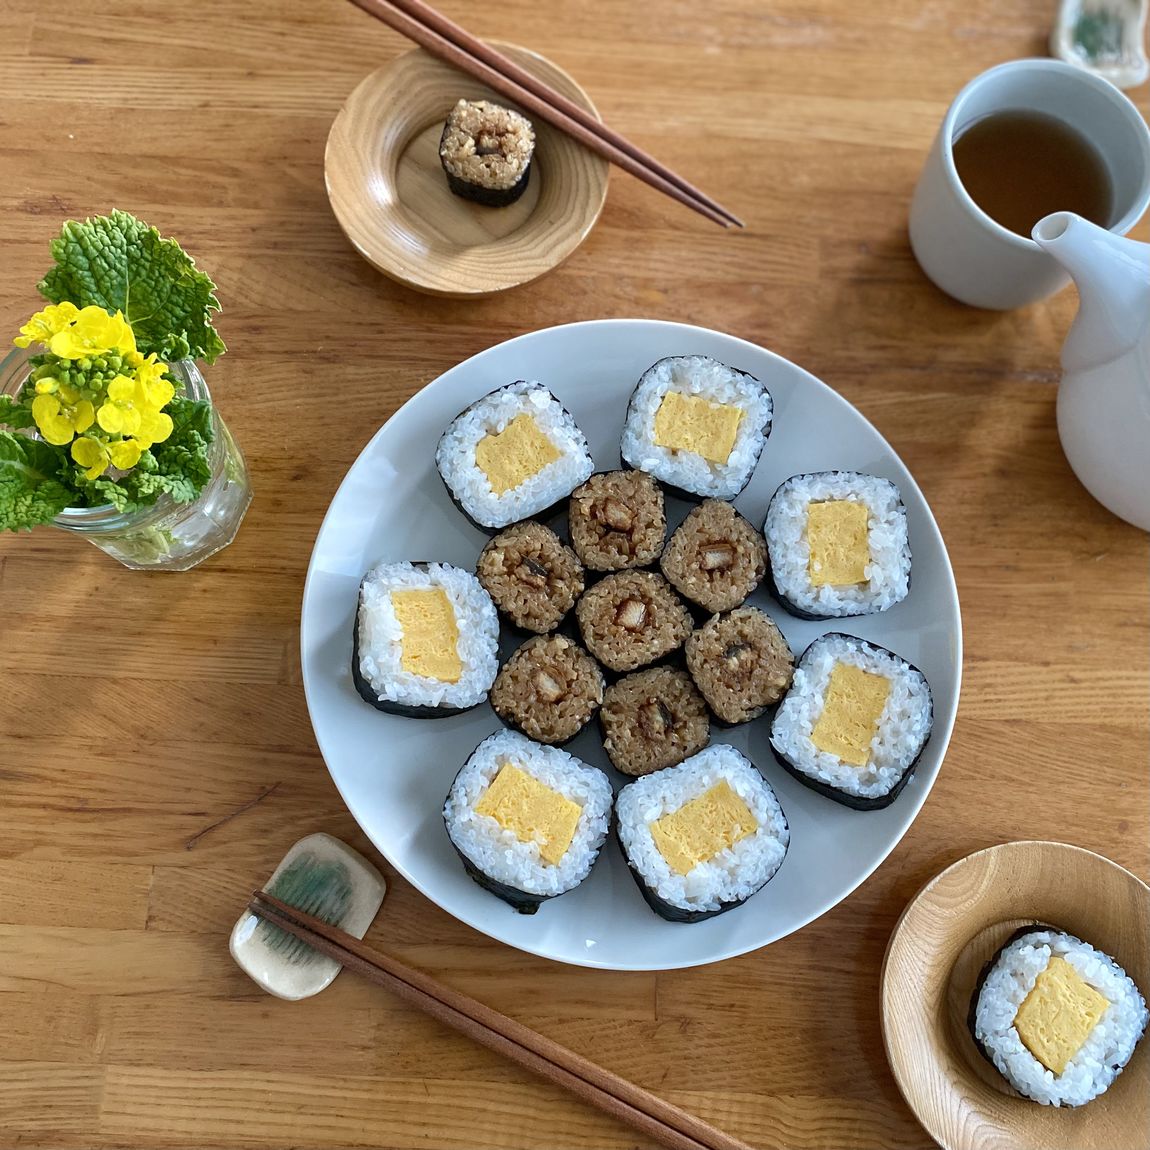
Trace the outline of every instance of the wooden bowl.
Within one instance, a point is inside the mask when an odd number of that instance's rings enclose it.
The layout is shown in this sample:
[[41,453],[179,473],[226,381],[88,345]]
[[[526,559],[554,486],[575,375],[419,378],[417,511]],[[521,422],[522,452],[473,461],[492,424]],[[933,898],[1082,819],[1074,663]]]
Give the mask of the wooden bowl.
[[893,933],[883,966],[881,992],[884,1039],[889,1060],[900,1089],[920,1122],[945,1150],[1145,1150],[1150,1120],[1150,1040],[1141,1041],[1130,1061],[1106,1094],[1075,1109],[1044,1106],[1020,1097],[978,1051],[966,1023],[971,999],[981,969],[1016,929],[1038,922],[1066,930],[1117,959],[1145,995],[1150,988],[1150,887],[1117,864],[1084,849],[1059,843],[1022,841],[985,849],[957,862],[932,879],[906,908]]
[[[325,172],[328,195],[338,223],[363,257],[381,272],[416,289],[438,295],[464,297],[493,293],[534,279],[558,265],[581,243],[597,220],[606,197],[609,163],[548,124],[534,119],[536,145],[528,188],[516,203],[495,209],[461,199],[449,190],[437,151],[447,113],[460,98],[508,102],[463,72],[418,49],[393,60],[362,80],[333,122],[326,147]],[[500,44],[502,52],[599,118],[592,101],[572,78],[545,58],[514,45]]]

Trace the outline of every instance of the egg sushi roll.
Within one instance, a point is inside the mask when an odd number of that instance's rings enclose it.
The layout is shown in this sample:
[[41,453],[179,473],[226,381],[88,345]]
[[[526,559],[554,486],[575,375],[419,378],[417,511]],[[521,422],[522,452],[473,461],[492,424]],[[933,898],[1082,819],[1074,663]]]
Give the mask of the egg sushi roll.
[[971,1005],[970,1024],[976,1044],[1002,1075],[1021,1094],[1039,1104],[1074,1107],[1088,1102],[1106,1091],[1129,1060],[1144,1033],[1149,1018],[1146,1003],[1137,986],[1114,959],[1072,935],[1052,928],[1030,927],[1017,932],[985,967]]
[[515,627],[523,631],[546,633],[556,628],[574,605],[584,588],[584,569],[572,549],[563,544],[553,530],[537,522],[528,520],[513,525],[492,538],[482,550],[477,563],[477,577],[501,614]]
[[421,718],[441,717],[462,712],[484,701],[498,671],[498,619],[491,599],[472,573],[446,564],[401,562],[378,565],[365,575],[360,586],[353,638],[352,677],[360,696],[382,711]]
[[585,592],[576,607],[576,616],[585,647],[610,671],[627,672],[653,663],[681,647],[691,630],[691,617],[686,607],[661,575],[644,571],[628,571],[610,574]]
[[771,729],[771,745],[785,768],[801,782],[820,793],[856,810],[872,810],[889,806],[906,785],[929,738],[933,720],[932,696],[927,681],[919,670],[889,650],[846,634],[832,633],[815,640],[803,654],[795,670],[792,685],[775,714]]
[[906,512],[897,486],[889,480],[856,472],[834,471],[792,476],[778,488],[769,505],[764,526],[775,593],[780,603],[791,613],[804,618],[827,618],[859,615],[887,610],[905,598],[909,591],[911,568]]
[[572,640],[561,634],[531,638],[514,653],[500,671],[490,692],[491,707],[505,724],[542,743],[559,744],[569,741],[593,718],[603,700],[604,677],[597,663]]
[[552,511],[592,474],[593,464],[585,437],[573,419],[551,392],[537,382],[518,381],[487,394],[455,418],[443,433],[436,450],[436,466],[454,502],[475,525],[491,534],[517,521]]
[[764,538],[730,503],[720,500],[708,499],[692,510],[672,535],[663,554],[660,567],[663,574],[681,595],[710,613],[729,611],[741,605],[763,579],[767,568],[767,550]]
[[458,196],[491,207],[507,206],[520,198],[528,186],[535,143],[534,127],[527,118],[515,111],[489,101],[469,101],[461,98],[449,113],[440,137],[439,156],[450,190]]
[[663,918],[677,922],[697,922],[741,905],[772,878],[785,858],[790,836],[787,820],[771,787],[748,759],[730,745],[716,744],[675,766],[654,772],[623,787],[616,800],[617,832],[627,863],[648,904]]
[[705,701],[686,672],[668,667],[656,667],[633,673],[620,679],[605,690],[599,716],[604,748],[613,766],[625,775],[640,776],[677,764],[706,747],[709,737],[709,716]]
[[662,358],[642,375],[629,402],[621,444],[621,457],[628,467],[646,472],[686,498],[711,497],[731,500],[748,484],[771,428],[773,408],[770,392],[757,378],[703,355]]
[[447,832],[470,877],[522,913],[533,914],[544,901],[573,889],[587,877],[607,834],[613,797],[607,774],[554,747],[543,746],[514,731],[503,730],[485,739],[467,760],[451,786],[443,811]]
[[592,571],[612,571],[644,566],[654,563],[663,551],[666,528],[664,496],[656,481],[645,473],[637,471],[613,471],[594,475],[573,492],[569,505],[569,527],[572,545],[583,564]]
[[715,615],[687,639],[685,647],[688,670],[717,720],[727,726],[744,723],[758,717],[782,698],[793,680],[794,660],[789,645],[773,620],[755,606],[743,606],[725,614]]

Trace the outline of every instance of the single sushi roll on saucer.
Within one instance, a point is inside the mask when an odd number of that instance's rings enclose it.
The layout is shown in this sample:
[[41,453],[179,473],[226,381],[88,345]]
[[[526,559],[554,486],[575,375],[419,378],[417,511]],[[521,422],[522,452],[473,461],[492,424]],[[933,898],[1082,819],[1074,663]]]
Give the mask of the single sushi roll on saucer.
[[486,738],[467,760],[451,786],[443,811],[447,832],[470,877],[522,913],[534,914],[542,902],[573,889],[588,876],[608,832],[613,795],[606,773],[584,763],[559,748],[544,746],[514,731],[503,730]]
[[794,658],[788,643],[772,619],[756,607],[744,606],[724,614],[715,615],[687,639],[685,646],[687,668],[715,717],[722,724],[729,726],[747,722],[758,717],[782,698],[791,684],[794,668]]
[[541,743],[562,744],[573,738],[596,714],[604,697],[604,677],[597,663],[572,640],[562,635],[547,635],[530,639],[514,653],[500,671],[490,692],[490,705],[504,723]]
[[1135,983],[1112,958],[1070,934],[1051,928],[1034,927],[1018,931],[985,967],[972,1002],[970,1025],[976,1044],[1016,1091],[1039,1104],[1071,1107],[1085,1104],[1106,1091],[1129,1060],[1145,1031],[1149,1015],[1145,1001]]
[[455,418],[443,433],[436,450],[436,466],[454,502],[475,525],[490,535],[520,520],[544,515],[564,501],[593,472],[593,463],[585,436],[555,396],[538,382],[517,381],[487,394]]
[[777,489],[768,508],[764,527],[775,594],[781,604],[795,616],[814,619],[854,616],[887,610],[905,598],[909,591],[911,568],[906,512],[897,486],[889,480],[857,472],[831,471],[792,476]]
[[357,692],[371,705],[383,711],[418,718],[433,718],[456,714],[484,701],[498,671],[498,617],[490,597],[471,573],[446,564],[397,562],[377,565],[361,581],[354,630],[352,673]]
[[576,616],[584,644],[590,653],[612,672],[628,672],[660,660],[680,648],[691,632],[691,615],[662,575],[645,571],[627,571],[610,574],[586,591],[576,606]]
[[584,565],[592,571],[606,572],[646,566],[658,560],[663,551],[666,529],[666,520],[663,492],[653,478],[642,471],[616,471],[596,474],[574,491],[570,499],[568,520],[572,546]]
[[662,917],[675,922],[694,923],[742,905],[774,876],[785,858],[790,836],[787,821],[772,788],[748,759],[730,745],[715,744],[676,766],[650,773],[623,787],[616,798],[616,830],[628,865],[648,904]]
[[741,605],[763,579],[767,568],[767,550],[764,538],[730,503],[709,498],[692,510],[672,535],[663,554],[660,566],[662,572],[680,594],[709,613],[729,611]]
[[688,499],[707,497],[732,500],[749,482],[772,426],[773,404],[769,391],[759,380],[709,357],[696,355],[665,358],[653,365],[641,377],[628,405],[620,452],[626,466],[646,472]]
[[501,614],[518,630],[547,634],[559,625],[583,592],[585,581],[584,570],[573,550],[565,545],[549,527],[532,520],[513,525],[492,538],[482,550],[477,563],[477,577]]
[[491,207],[507,206],[520,198],[528,186],[536,137],[531,122],[518,112],[488,101],[470,101],[460,98],[449,114],[440,138],[439,155],[451,191],[460,197]]
[[796,779],[818,792],[858,811],[888,807],[905,787],[930,736],[933,719],[932,694],[925,678],[917,668],[883,647],[849,635],[834,632],[816,639],[804,652],[794,672],[792,685],[773,717],[770,743],[783,765]]
[[599,716],[604,748],[613,766],[626,775],[641,776],[676,764],[706,748],[709,737],[709,715],[705,701],[686,672],[668,667],[655,667],[624,676],[605,690]]

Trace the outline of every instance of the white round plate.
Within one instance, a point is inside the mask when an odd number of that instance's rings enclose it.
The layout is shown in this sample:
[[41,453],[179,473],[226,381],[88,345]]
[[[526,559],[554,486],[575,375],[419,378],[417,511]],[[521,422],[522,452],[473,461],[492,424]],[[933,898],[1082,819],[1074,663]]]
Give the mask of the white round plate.
[[[601,320],[541,330],[495,346],[448,371],[413,397],[380,429],[348,472],[318,533],[308,573],[301,620],[302,667],[307,702],[320,749],[344,801],[369,838],[405,878],[456,918],[502,942],[549,959],[607,969],[654,970],[706,964],[761,947],[795,931],[835,906],[869,876],[907,831],[937,776],[951,733],[959,695],[962,649],[959,604],[947,551],[930,510],[907,469],[871,424],[841,396],[792,363],[753,344],[707,329],[650,320]],[[911,781],[889,809],[869,812],[852,811],[800,785],[777,764],[770,749],[766,720],[731,729],[712,728],[712,741],[733,743],[759,766],[779,796],[793,833],[788,855],[774,879],[742,907],[698,924],[671,924],[657,917],[645,903],[614,841],[609,840],[588,879],[575,890],[544,904],[535,916],[521,915],[467,878],[443,827],[441,807],[454,775],[477,744],[500,725],[487,703],[449,719],[418,720],[382,714],[359,698],[349,673],[358,581],[378,561],[436,560],[472,569],[486,538],[453,506],[434,468],[434,448],[443,429],[456,414],[487,392],[517,379],[541,380],[565,404],[586,434],[600,470],[619,467],[618,447],[627,400],[643,370],[665,355],[707,354],[764,380],[775,399],[774,426],[755,474],[735,505],[758,527],[777,484],[794,473],[845,468],[885,476],[899,484],[907,510],[913,561],[912,587],[907,599],[885,613],[845,620],[805,621],[788,616],[762,589],[751,598],[777,621],[796,654],[826,631],[845,631],[889,647],[924,671],[934,694],[934,731]],[[611,768],[592,724],[567,747],[576,756],[607,770],[618,786],[626,780]],[[670,499],[668,519],[677,524],[688,507]]]

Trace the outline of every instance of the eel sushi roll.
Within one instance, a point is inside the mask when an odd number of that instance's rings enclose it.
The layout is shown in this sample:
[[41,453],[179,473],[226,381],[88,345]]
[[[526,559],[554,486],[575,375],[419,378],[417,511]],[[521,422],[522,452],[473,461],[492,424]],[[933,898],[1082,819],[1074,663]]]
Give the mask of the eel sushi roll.
[[436,450],[436,466],[454,501],[475,525],[491,534],[517,521],[544,514],[565,500],[594,470],[586,438],[556,397],[538,382],[517,381],[487,394],[455,418],[443,433]]
[[767,548],[763,536],[727,501],[708,499],[693,509],[672,535],[659,565],[663,574],[681,595],[710,613],[729,611],[741,605],[763,579],[767,568]]
[[516,732],[503,730],[486,738],[467,760],[451,786],[443,811],[447,832],[470,877],[522,913],[534,914],[542,902],[573,889],[588,876],[608,832],[613,795],[606,773],[585,764],[563,750],[539,744]]
[[727,613],[714,616],[686,640],[686,663],[691,676],[718,721],[727,726],[744,723],[758,717],[782,698],[791,683],[794,670],[794,659],[788,643],[772,619],[756,607],[744,606]]
[[446,564],[403,562],[377,565],[361,581],[354,630],[352,673],[357,692],[370,704],[383,711],[417,718],[433,718],[456,714],[484,701],[498,671],[498,617],[490,597],[472,573]]
[[687,498],[709,497],[733,500],[750,479],[771,429],[773,406],[769,390],[754,377],[703,355],[662,358],[642,375],[628,405],[621,445],[621,456],[627,467],[646,472]]
[[1146,1003],[1135,983],[1112,958],[1068,933],[1038,926],[1017,932],[985,968],[972,1003],[970,1023],[976,1044],[1002,1075],[1021,1094],[1039,1104],[1074,1107],[1088,1102],[1106,1091],[1129,1060],[1144,1033],[1148,1018]]
[[666,522],[663,492],[653,478],[641,471],[613,471],[594,475],[572,494],[569,506],[569,527],[572,544],[578,557],[589,570],[604,572],[645,566],[656,562],[664,549]]
[[488,206],[496,207],[507,206],[520,198],[528,186],[536,137],[531,122],[520,113],[491,102],[460,99],[448,115],[439,143],[439,156],[451,191],[460,197]]
[[792,685],[772,719],[771,744],[786,769],[807,787],[858,811],[888,807],[906,785],[931,733],[933,718],[932,696],[926,679],[918,669],[887,649],[849,635],[832,632],[815,640],[804,652],[795,670]]
[[887,610],[905,598],[909,591],[911,566],[906,513],[897,485],[886,479],[855,472],[832,471],[792,476],[778,488],[769,505],[764,526],[776,598],[788,611],[800,617],[817,619],[861,615]]
[[657,666],[625,676],[606,689],[599,715],[604,748],[613,766],[625,775],[640,776],[675,765],[706,747],[709,737],[709,716],[705,702],[686,671]]
[[586,591],[576,606],[576,617],[585,646],[596,659],[613,672],[629,672],[659,660],[681,647],[691,631],[691,615],[662,575],[644,571],[627,571],[610,574]]
[[492,538],[482,550],[477,563],[477,577],[497,608],[514,627],[530,632],[545,633],[556,628],[574,605],[584,588],[584,570],[574,552],[560,541],[554,531],[539,522],[528,520],[513,525]]
[[790,836],[787,821],[772,788],[748,759],[730,745],[716,744],[675,766],[654,772],[624,786],[616,800],[617,832],[627,863],[647,902],[657,914],[670,921],[690,923],[709,918],[741,905],[772,878],[785,858]]
[[597,663],[571,639],[560,634],[531,638],[514,653],[500,671],[490,692],[490,705],[504,723],[541,743],[560,744],[569,741],[592,719],[604,699],[604,677]]

